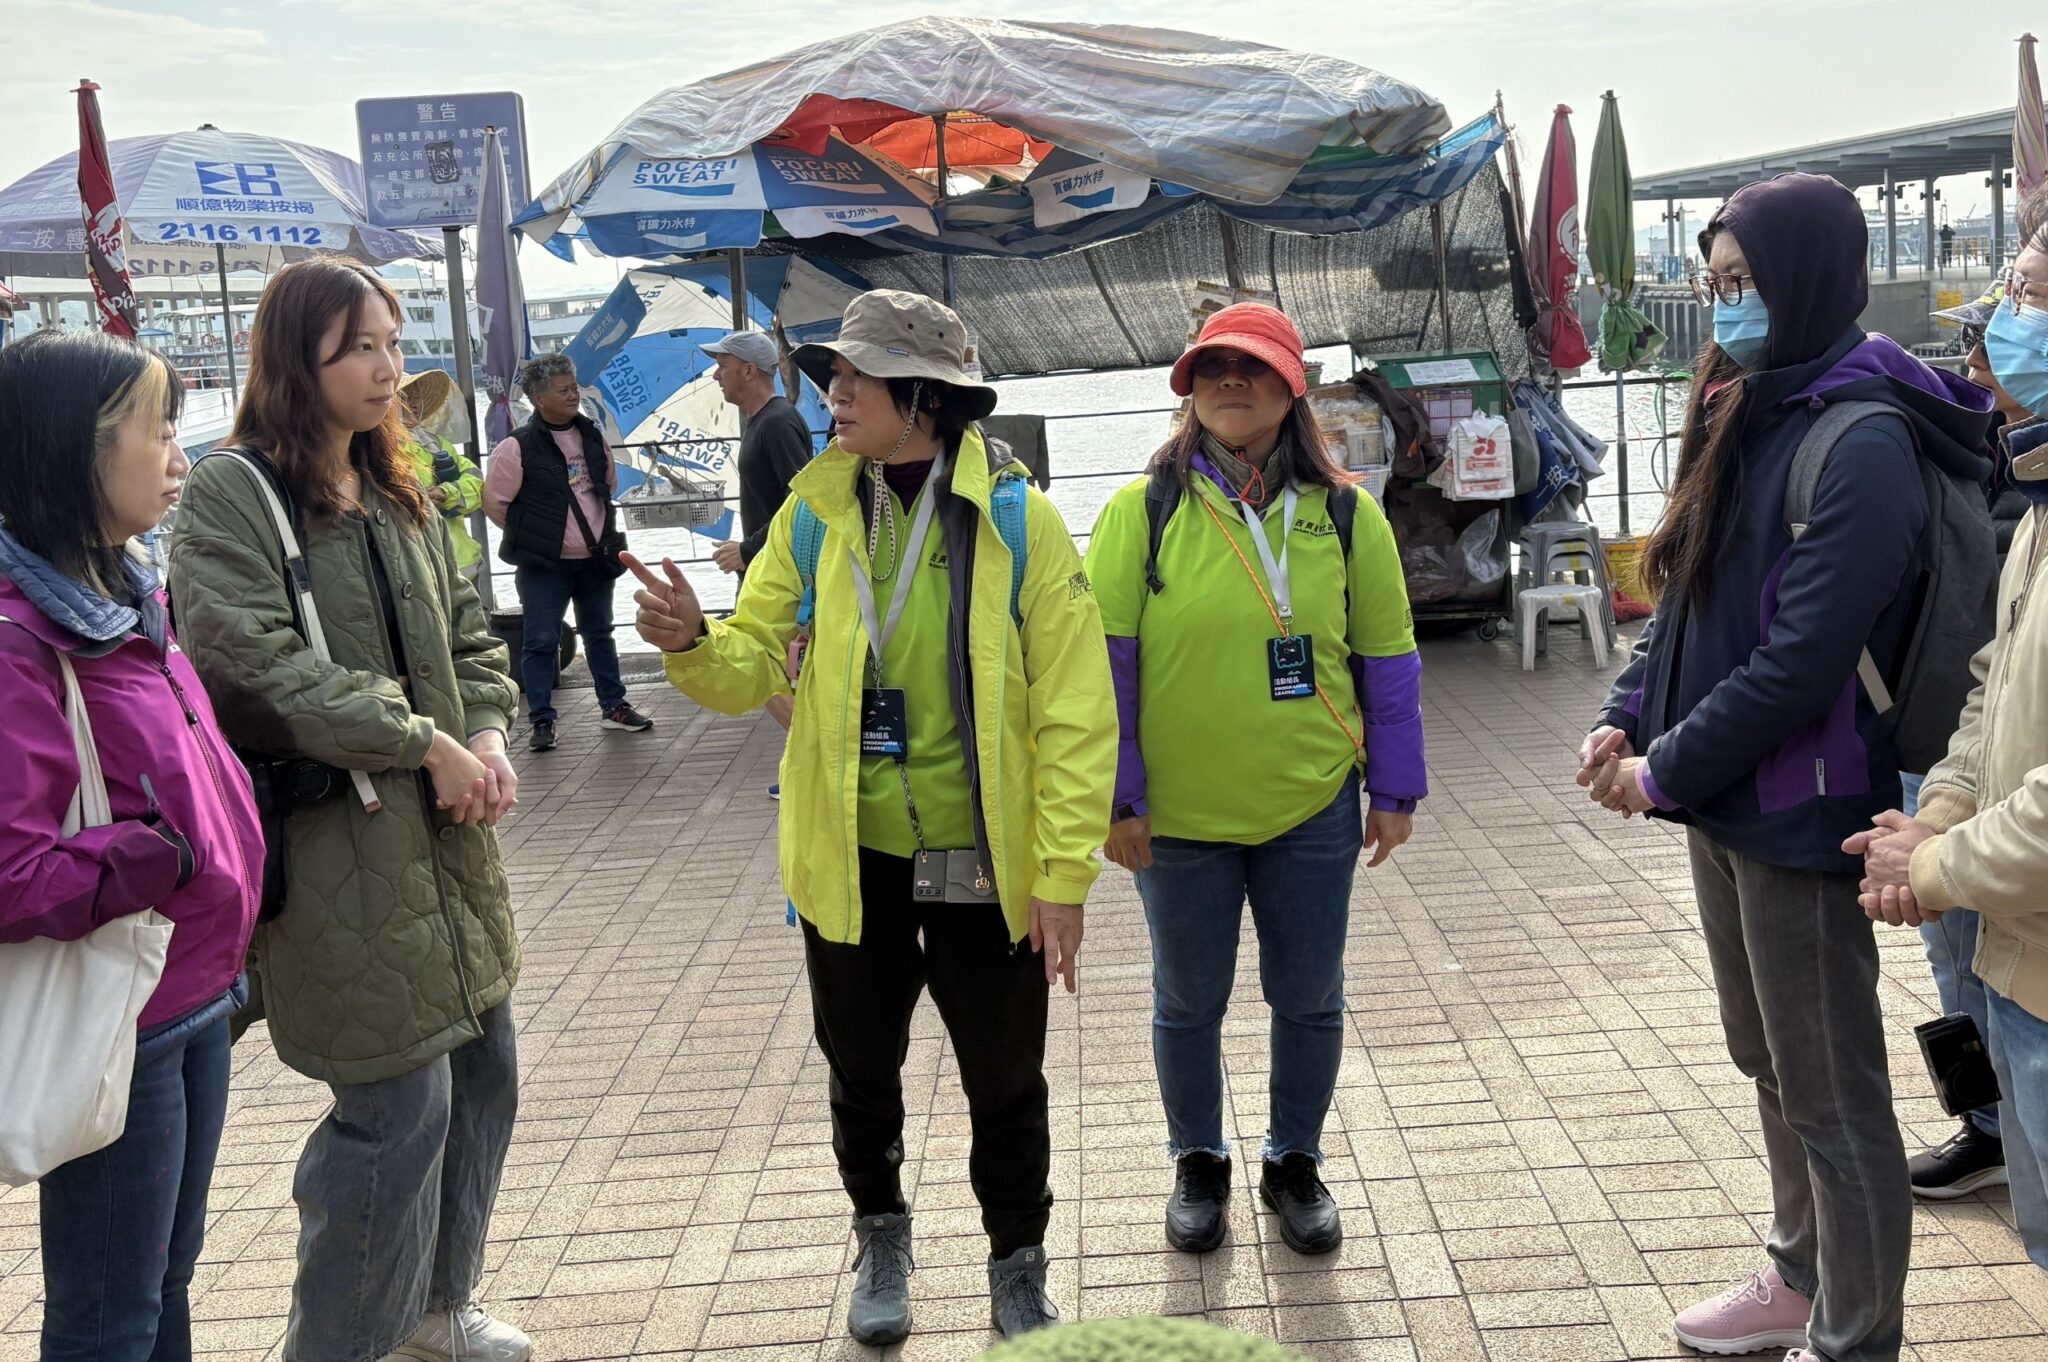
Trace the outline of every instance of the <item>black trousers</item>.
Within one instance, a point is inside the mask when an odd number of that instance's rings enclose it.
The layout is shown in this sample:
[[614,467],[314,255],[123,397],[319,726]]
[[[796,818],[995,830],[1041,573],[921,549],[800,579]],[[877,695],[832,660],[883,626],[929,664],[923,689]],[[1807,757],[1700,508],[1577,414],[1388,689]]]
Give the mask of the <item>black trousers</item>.
[[856,1216],[906,1211],[900,1180],[904,1115],[901,1079],[917,997],[928,987],[954,1046],[971,1119],[970,1178],[996,1258],[1043,1243],[1051,1209],[1048,1092],[1043,1065],[1049,995],[1042,955],[1025,942],[1013,947],[999,906],[918,905],[911,898],[911,861],[864,849],[859,852],[863,924],[858,944],[826,942],[806,920],[803,924],[816,1039],[829,1065],[834,1151]]

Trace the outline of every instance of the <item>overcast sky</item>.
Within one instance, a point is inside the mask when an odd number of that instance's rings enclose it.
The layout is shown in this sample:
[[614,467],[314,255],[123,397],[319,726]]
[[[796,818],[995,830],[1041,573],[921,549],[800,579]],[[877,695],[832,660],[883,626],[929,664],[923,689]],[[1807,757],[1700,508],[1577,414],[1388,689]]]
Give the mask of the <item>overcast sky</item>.
[[[1455,123],[1482,113],[1502,90],[1531,175],[1555,104],[1572,106],[1584,167],[1604,90],[1616,90],[1637,174],[2011,106],[2016,88],[2016,36],[2048,11],[2020,0],[1948,4],[1883,0],[1262,0],[1041,0],[1022,12],[989,2],[660,4],[658,0],[271,0],[267,3],[202,3],[197,0],[0,0],[0,186],[77,146],[73,87],[80,76],[98,80],[108,136],[143,135],[211,123],[356,153],[356,99],[512,88],[524,95],[533,175],[544,185],[654,93],[832,35],[935,12],[1179,27],[1337,55],[1409,81],[1445,102]],[[568,267],[530,247],[521,254],[532,289],[610,279],[609,262]],[[1985,207],[1985,191],[1966,180],[1946,192],[1954,216]]]

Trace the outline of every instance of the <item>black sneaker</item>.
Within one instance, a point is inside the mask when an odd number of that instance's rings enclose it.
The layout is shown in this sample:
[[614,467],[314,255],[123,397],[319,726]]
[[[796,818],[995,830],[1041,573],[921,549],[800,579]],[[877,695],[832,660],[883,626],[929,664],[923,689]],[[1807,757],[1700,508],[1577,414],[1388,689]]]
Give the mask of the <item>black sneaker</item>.
[[1957,1199],[1984,1188],[2008,1184],[2008,1176],[2001,1138],[1985,1133],[1965,1117],[1958,1132],[1947,1141],[1908,1160],[1912,1191],[1916,1197],[1932,1200]]
[[546,752],[554,749],[557,745],[555,721],[535,721],[532,727],[529,743],[529,750],[535,752]]
[[1177,1160],[1174,1191],[1165,1210],[1165,1235],[1170,1246],[1179,1251],[1198,1254],[1216,1249],[1225,1239],[1232,1166],[1231,1161],[1203,1152],[1191,1152]]
[[604,712],[600,726],[607,729],[635,732],[645,732],[653,727],[653,721],[632,708],[629,704],[622,703]]
[[1317,1162],[1310,1154],[1297,1152],[1286,1155],[1280,1162],[1264,1161],[1260,1189],[1261,1200],[1279,1217],[1282,1238],[1289,1247],[1306,1256],[1333,1252],[1342,1242],[1341,1218],[1336,1202],[1320,1178]]

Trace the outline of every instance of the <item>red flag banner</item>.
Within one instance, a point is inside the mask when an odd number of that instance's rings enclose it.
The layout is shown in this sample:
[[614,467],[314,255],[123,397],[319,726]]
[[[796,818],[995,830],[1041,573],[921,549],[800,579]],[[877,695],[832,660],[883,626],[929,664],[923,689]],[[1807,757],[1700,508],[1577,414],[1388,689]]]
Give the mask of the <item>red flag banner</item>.
[[99,87],[87,79],[77,88],[80,138],[78,182],[90,273],[105,332],[132,338],[137,333],[137,302],[125,261],[125,225],[116,193],[96,96]]

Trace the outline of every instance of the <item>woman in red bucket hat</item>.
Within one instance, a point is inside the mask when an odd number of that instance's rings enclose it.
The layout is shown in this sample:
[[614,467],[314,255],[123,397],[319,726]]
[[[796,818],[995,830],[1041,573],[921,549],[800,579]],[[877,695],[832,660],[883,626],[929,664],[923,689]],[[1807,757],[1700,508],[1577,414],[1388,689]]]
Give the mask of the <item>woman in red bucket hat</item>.
[[1154,1051],[1177,1176],[1165,1218],[1169,1244],[1204,1253],[1223,1241],[1232,1167],[1222,1114],[1221,1025],[1230,997],[1241,917],[1248,899],[1258,932],[1263,993],[1272,1013],[1269,1115],[1260,1188],[1286,1243],[1300,1253],[1331,1252],[1343,1238],[1337,1202],[1321,1179],[1321,1138],[1342,1051],[1344,951],[1353,874],[1366,846],[1376,866],[1409,837],[1414,806],[1425,793],[1418,659],[1398,552],[1385,517],[1330,457],[1307,403],[1301,336],[1282,312],[1258,303],[1238,303],[1215,313],[1171,372],[1172,391],[1193,400],[1180,430],[1155,454],[1148,477],[1117,492],[1099,519],[1087,558],[1109,645],[1121,732],[1113,819],[1105,854],[1135,873],[1152,935],[1155,974]]

